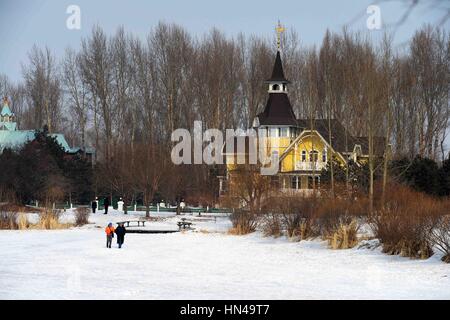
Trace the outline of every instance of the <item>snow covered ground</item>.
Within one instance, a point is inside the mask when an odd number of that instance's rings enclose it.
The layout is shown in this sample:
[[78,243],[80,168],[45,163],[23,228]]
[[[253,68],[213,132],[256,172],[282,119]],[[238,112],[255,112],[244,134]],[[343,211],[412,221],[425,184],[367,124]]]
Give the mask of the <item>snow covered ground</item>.
[[[378,249],[329,250],[322,241],[291,242],[284,238],[264,238],[258,233],[245,236],[233,236],[225,233],[231,225],[227,217],[208,218],[186,217],[194,220],[196,230],[187,232],[167,234],[126,234],[124,248],[105,249],[104,227],[107,223],[124,220],[124,215],[114,211],[106,216],[102,214],[90,215],[92,224],[67,230],[43,231],[0,231],[0,299],[430,299],[450,299],[450,265],[441,262],[438,255],[426,260],[417,260],[381,254]],[[177,229],[176,223],[180,217],[160,213],[160,221],[150,222],[150,228],[170,230]],[[61,219],[69,222],[74,217],[69,210]],[[144,213],[129,214],[127,218],[136,219]]]

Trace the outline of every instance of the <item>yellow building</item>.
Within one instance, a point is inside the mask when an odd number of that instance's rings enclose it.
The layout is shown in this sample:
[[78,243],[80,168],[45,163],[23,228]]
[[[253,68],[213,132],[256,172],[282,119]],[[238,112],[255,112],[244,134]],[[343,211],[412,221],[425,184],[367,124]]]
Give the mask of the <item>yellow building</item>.
[[[368,139],[364,137],[353,137],[337,119],[297,119],[288,97],[288,88],[289,82],[284,75],[280,52],[277,51],[275,62],[271,78],[266,81],[268,88],[268,99],[264,111],[255,118],[252,125],[256,132],[265,132],[265,145],[269,155],[276,154],[279,159],[279,171],[272,179],[281,191],[300,191],[314,188],[320,188],[320,177],[322,169],[326,168],[332,158],[344,167],[349,159],[360,164],[368,160]],[[232,178],[232,173],[236,168],[236,158],[239,154],[235,148],[230,152],[224,149],[226,165],[226,174],[220,177],[220,194],[225,194]],[[384,151],[384,138],[376,138],[374,142],[374,153],[380,156]]]

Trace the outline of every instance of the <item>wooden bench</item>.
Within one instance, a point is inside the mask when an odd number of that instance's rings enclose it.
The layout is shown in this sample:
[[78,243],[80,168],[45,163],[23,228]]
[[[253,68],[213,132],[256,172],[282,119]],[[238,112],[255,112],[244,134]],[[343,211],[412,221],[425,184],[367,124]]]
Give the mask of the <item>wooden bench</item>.
[[126,227],[130,227],[130,223],[137,223],[137,225],[131,225],[131,227],[140,227],[142,222],[142,226],[145,227],[145,223],[146,221],[135,220],[129,221],[116,222],[118,223],[116,224],[126,224]]

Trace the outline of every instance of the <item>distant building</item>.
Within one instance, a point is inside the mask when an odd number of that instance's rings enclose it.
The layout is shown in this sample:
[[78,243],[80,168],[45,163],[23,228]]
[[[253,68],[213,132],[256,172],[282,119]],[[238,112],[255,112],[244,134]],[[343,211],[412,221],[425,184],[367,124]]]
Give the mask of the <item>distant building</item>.
[[[16,149],[20,148],[28,142],[35,139],[35,130],[18,130],[15,114],[9,109],[8,99],[4,97],[2,109],[0,115],[0,154],[5,148]],[[75,147],[71,148],[67,142],[63,134],[59,133],[51,133],[50,136],[55,138],[58,143],[62,146],[67,155],[84,154],[90,159],[95,151],[90,149],[84,150],[79,147]]]

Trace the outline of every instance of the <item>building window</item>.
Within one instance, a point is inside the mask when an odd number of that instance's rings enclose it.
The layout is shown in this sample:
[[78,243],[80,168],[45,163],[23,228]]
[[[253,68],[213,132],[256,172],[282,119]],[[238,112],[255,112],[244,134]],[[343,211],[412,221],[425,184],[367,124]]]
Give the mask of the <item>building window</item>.
[[273,175],[270,179],[270,183],[271,187],[276,188],[274,189],[279,189],[280,187],[280,185],[279,176]]
[[320,177],[318,176],[314,177],[312,176],[308,176],[308,189],[312,189],[314,188],[313,183],[314,179],[315,181],[315,188],[318,189],[320,188]]
[[272,86],[272,90],[274,91],[278,91],[279,90],[279,86],[280,85],[276,84]]
[[281,137],[288,137],[289,135],[288,136],[289,131],[288,128],[280,128],[279,135]]
[[270,128],[269,131],[269,136],[272,137],[278,137],[278,128]]
[[291,189],[299,189],[300,185],[300,177],[296,176],[291,176]]
[[291,138],[295,138],[296,136],[296,129],[294,128],[290,128],[290,134]]
[[313,150],[311,151],[310,152],[310,162],[317,162],[318,160],[318,151],[314,150]]
[[322,162],[327,162],[327,151],[325,148],[322,153]]
[[302,150],[301,155],[301,160],[302,162],[306,162],[306,151],[304,150]]

